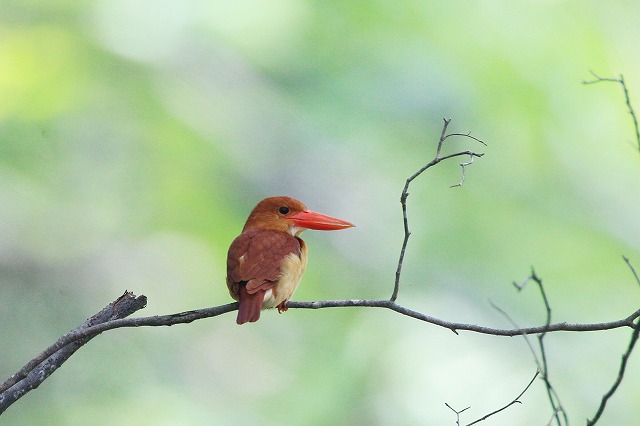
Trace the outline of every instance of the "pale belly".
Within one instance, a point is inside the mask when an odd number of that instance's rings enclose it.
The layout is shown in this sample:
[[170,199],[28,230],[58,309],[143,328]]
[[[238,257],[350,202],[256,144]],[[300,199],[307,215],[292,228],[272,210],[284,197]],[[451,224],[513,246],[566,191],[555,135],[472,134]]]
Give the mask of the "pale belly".
[[282,302],[290,300],[298,286],[306,268],[307,261],[306,246],[302,251],[300,257],[293,253],[288,255],[283,262],[281,269],[281,274],[275,289],[269,290],[265,293],[264,300],[262,307],[264,309],[273,308],[277,306]]

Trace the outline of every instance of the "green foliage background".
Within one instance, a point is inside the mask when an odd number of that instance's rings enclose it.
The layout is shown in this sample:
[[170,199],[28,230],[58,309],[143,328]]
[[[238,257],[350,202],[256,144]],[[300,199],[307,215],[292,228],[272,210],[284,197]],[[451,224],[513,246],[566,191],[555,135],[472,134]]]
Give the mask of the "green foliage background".
[[[545,315],[535,287],[518,294],[510,282],[524,280],[533,265],[544,280],[556,321],[597,322],[622,318],[638,308],[640,290],[620,256],[625,253],[640,270],[640,155],[618,85],[582,86],[591,69],[605,76],[625,75],[633,100],[640,100],[639,2],[385,1],[241,0],[236,2],[120,0],[78,1],[4,0],[0,8],[0,376],[9,377],[31,357],[128,289],[150,298],[143,315],[165,314],[229,302],[224,282],[226,249],[255,203],[266,196],[286,194],[303,200],[310,208],[355,222],[358,228],[338,233],[305,233],[311,251],[309,267],[295,299],[389,298],[402,235],[399,195],[405,179],[432,158],[444,116],[453,118],[450,131],[469,132],[489,143],[485,148],[467,139],[451,140],[449,150],[474,148],[487,154],[468,168],[464,187],[449,189],[461,176],[455,161],[431,170],[413,184],[409,201],[411,231],[399,303],[445,319],[505,327],[511,326],[487,301],[500,305],[521,325],[541,324]],[[233,314],[172,328],[112,331],[93,340],[39,388],[16,403],[0,419],[0,423],[14,425],[211,425],[456,424],[446,402],[459,409],[472,406],[462,417],[469,422],[511,400],[532,377],[536,367],[524,340],[454,333],[374,308],[266,313],[258,323],[237,328]],[[547,337],[550,376],[574,425],[589,417],[614,379],[629,330],[602,333],[554,334]],[[639,417],[640,360],[635,353],[625,380],[607,410],[603,425],[632,425]],[[491,425],[547,424],[551,416],[542,383],[537,381],[518,405],[490,420]]]

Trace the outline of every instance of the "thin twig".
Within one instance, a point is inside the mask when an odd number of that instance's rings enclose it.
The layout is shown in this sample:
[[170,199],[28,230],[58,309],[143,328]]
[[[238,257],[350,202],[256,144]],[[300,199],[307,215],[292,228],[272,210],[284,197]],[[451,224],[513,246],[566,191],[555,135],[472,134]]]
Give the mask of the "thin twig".
[[[400,279],[405,253],[408,241],[411,234],[408,223],[407,208],[406,201],[409,195],[408,189],[412,181],[428,169],[447,159],[467,155],[472,159],[466,165],[471,164],[474,157],[481,157],[485,154],[470,151],[469,150],[443,156],[441,154],[444,142],[449,138],[456,136],[469,138],[486,146],[486,143],[470,134],[454,133],[447,134],[447,129],[452,119],[443,119],[444,123],[437,146],[435,157],[427,164],[421,168],[406,180],[400,199],[402,209],[403,219],[404,237],[396,270],[394,286],[393,292],[390,298],[390,302],[396,302],[399,290]],[[459,184],[454,186],[461,186],[465,176],[465,170],[462,164],[462,178]]]
[[552,414],[550,419],[546,426],[551,426],[551,425],[556,418],[556,415],[559,409],[557,407],[556,409]]
[[452,406],[445,402],[445,406],[447,407],[456,414],[456,425],[459,426],[460,426],[460,414],[472,407],[469,406],[459,411],[453,408]]
[[[522,334],[522,335],[534,359],[534,361],[537,367],[538,371],[542,371],[542,365],[536,353],[532,343],[527,334]],[[519,329],[521,328],[511,317],[507,312],[498,306],[490,300],[489,302],[491,306],[506,318],[511,324],[514,328]]]
[[623,259],[630,269],[638,285],[640,285],[640,278],[638,274],[628,258],[627,257],[623,255]]
[[508,408],[512,405],[517,404],[515,403],[521,404],[520,398],[523,396],[533,383],[539,374],[537,370],[533,377],[521,393],[514,399],[510,402],[502,407],[466,425],[466,426],[470,426],[478,423],[485,420],[490,417]]
[[619,78],[602,77],[598,75],[595,72],[591,71],[590,72],[595,78],[595,80],[585,81],[581,82],[584,84],[593,84],[601,82],[614,82],[620,84],[623,91],[626,105],[629,113],[632,119],[635,132],[635,137],[637,146],[640,151],[640,131],[637,117],[631,103],[629,94],[624,78],[622,74],[620,74]]
[[459,164],[462,170],[461,179],[458,183],[450,186],[450,188],[453,188],[462,186],[464,182],[466,177],[465,170],[466,166],[467,166],[471,165],[474,161],[475,156],[470,156],[470,159],[466,162],[464,162]]

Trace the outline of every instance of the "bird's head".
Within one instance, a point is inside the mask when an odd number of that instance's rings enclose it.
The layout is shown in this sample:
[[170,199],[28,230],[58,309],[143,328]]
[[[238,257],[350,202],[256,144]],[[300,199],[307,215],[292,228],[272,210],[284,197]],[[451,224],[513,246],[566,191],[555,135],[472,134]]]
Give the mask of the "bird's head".
[[276,231],[287,232],[295,236],[307,229],[322,230],[339,230],[355,226],[348,222],[326,215],[308,210],[302,202],[286,196],[279,196],[267,198],[259,202],[250,214],[244,227],[243,231],[251,228],[265,230],[272,230]]

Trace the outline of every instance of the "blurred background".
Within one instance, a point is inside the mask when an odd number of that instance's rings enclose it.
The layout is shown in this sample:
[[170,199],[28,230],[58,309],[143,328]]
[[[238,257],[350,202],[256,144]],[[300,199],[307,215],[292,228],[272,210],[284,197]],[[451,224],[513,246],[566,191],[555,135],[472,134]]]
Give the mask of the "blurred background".
[[[640,110],[639,2],[382,1],[240,0],[235,2],[122,0],[72,1],[4,0],[0,5],[0,379],[4,380],[55,340],[128,290],[149,297],[148,307],[137,315],[165,314],[229,303],[225,280],[226,251],[255,203],[266,196],[291,195],[311,208],[353,222],[357,227],[340,233],[306,232],[311,261],[295,300],[389,298],[403,234],[399,198],[405,179],[433,158],[444,117],[453,118],[449,131],[470,133],[488,143],[487,148],[466,138],[448,139],[445,152],[473,149],[486,154],[468,167],[464,187],[449,189],[461,179],[458,159],[431,169],[412,184],[408,201],[411,236],[403,271],[399,303],[439,318],[498,327],[512,326],[489,302],[495,303],[521,326],[544,324],[545,311],[534,285],[518,294],[511,282],[525,280],[533,267],[544,281],[555,321],[598,322],[623,318],[638,308],[640,289],[622,258],[623,253],[640,270],[640,155],[621,90],[616,83],[582,86],[592,70],[606,77],[624,74],[636,109]],[[42,385],[9,408],[0,423],[14,425],[283,425],[454,425],[456,416],[444,404],[465,410],[461,422],[467,423],[509,402],[524,388],[537,369],[525,340],[452,332],[383,310],[358,308],[264,313],[259,323],[237,327],[234,313],[171,328],[122,329],[105,333],[84,347]],[[546,338],[550,377],[574,425],[591,416],[615,378],[630,330],[593,333],[554,333]],[[640,354],[633,354],[625,379],[608,406],[601,424],[632,425],[639,417]],[[552,415],[542,382],[538,379],[519,404],[485,422],[492,425],[545,425]]]

